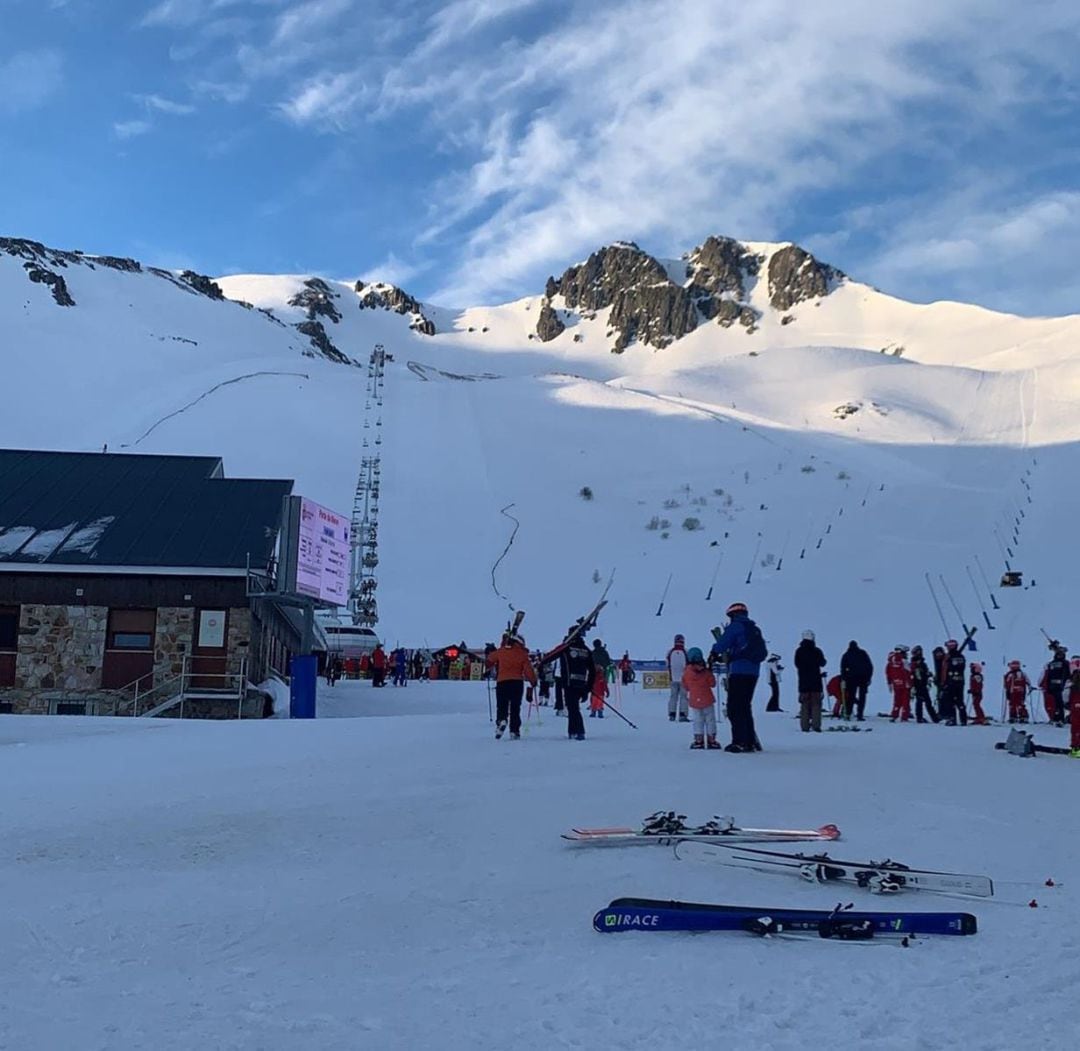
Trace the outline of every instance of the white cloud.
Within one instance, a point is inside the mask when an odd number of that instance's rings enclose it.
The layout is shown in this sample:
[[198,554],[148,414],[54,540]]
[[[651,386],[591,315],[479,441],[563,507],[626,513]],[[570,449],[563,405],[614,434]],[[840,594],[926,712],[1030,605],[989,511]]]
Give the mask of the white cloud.
[[189,104],[179,103],[154,94],[144,95],[132,96],[136,101],[140,103],[149,111],[155,111],[171,115],[189,115],[195,112],[195,107]]
[[113,133],[116,138],[124,141],[144,135],[151,131],[153,126],[149,120],[136,119],[113,123]]
[[353,113],[355,105],[364,94],[364,86],[358,74],[346,73],[336,73],[316,77],[303,84],[293,96],[281,104],[279,108],[293,123],[302,124],[313,123],[321,125],[339,126]]
[[412,264],[402,260],[391,252],[386,258],[360,275],[359,279],[365,283],[381,282],[403,287],[425,269],[423,266]]
[[59,52],[49,49],[16,52],[8,58],[0,58],[0,116],[18,114],[36,109],[43,105],[59,91],[63,82],[63,59]]

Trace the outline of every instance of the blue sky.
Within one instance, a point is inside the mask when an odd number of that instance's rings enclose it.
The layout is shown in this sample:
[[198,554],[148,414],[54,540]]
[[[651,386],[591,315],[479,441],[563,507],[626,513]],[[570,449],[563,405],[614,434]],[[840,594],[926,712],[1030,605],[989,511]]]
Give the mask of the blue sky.
[[857,278],[909,299],[958,298],[1029,314],[1080,312],[1080,270],[1073,261],[1080,234],[1080,5],[1050,0],[1020,5],[992,0],[915,0],[879,5],[840,0],[796,7],[783,0],[381,0],[0,0],[0,234],[208,272],[309,272],[344,278],[383,276],[422,296],[456,306],[537,292],[545,279],[607,241],[632,238],[657,255],[678,255],[714,232],[754,240],[797,240]]

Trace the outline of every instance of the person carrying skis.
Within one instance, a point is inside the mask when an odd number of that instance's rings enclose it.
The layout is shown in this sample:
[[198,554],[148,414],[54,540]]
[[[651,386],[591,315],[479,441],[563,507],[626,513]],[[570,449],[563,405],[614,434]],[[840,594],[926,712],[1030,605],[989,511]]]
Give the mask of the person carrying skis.
[[841,674],[845,695],[845,718],[850,718],[853,708],[858,721],[864,721],[867,690],[872,680],[873,664],[868,654],[860,647],[856,641],[852,639],[841,660]]
[[912,682],[912,672],[906,661],[908,647],[899,644],[888,657],[886,665],[886,680],[893,695],[893,704],[889,720],[895,723],[898,719],[902,722],[909,721],[911,716],[910,705]]
[[968,719],[964,695],[966,660],[960,651],[958,641],[950,638],[945,645],[945,654],[942,664],[942,713],[946,725],[955,726],[959,717],[959,725],[966,726]]
[[747,606],[741,602],[734,602],[725,610],[730,621],[724,630],[714,629],[716,639],[709,656],[717,660],[726,659],[728,669],[727,678],[727,714],[731,725],[732,741],[724,750],[735,753],[762,751],[753,720],[752,700],[762,664],[768,655],[768,650],[760,628],[749,618]]
[[1008,707],[1008,723],[1028,723],[1029,717],[1026,702],[1027,695],[1031,688],[1030,682],[1022,669],[1020,661],[1014,660],[1009,662],[1003,682],[1005,695]]
[[667,662],[670,679],[670,689],[668,705],[668,721],[688,722],[687,705],[687,695],[682,679],[687,663],[684,634],[676,634],[672,648],[668,651]]
[[596,667],[591,685],[590,704],[590,718],[598,717],[603,719],[604,715],[605,699],[610,695],[609,687],[603,669]]
[[932,677],[924,656],[922,647],[917,645],[912,648],[910,665],[912,677],[912,684],[916,702],[916,723],[924,723],[928,720],[923,717],[924,706],[932,722],[937,723],[939,719],[938,713],[930,697],[930,686]]
[[487,664],[494,669],[496,677],[496,739],[501,738],[509,726],[511,740],[520,739],[521,717],[521,707],[526,680],[534,687],[537,681],[536,673],[529,659],[529,655],[523,641],[510,633],[505,633],[499,648],[492,652],[487,659]]
[[1054,652],[1054,656],[1045,666],[1039,685],[1044,692],[1044,700],[1049,720],[1057,726],[1065,726],[1065,711],[1064,692],[1070,677],[1070,666],[1063,648],[1057,647]]
[[974,714],[973,723],[977,725],[986,725],[988,721],[982,708],[982,703],[984,683],[982,663],[973,661],[970,666],[970,672],[968,693],[971,697]]
[[575,740],[585,740],[584,724],[581,712],[581,704],[590,692],[598,668],[593,653],[586,644],[580,625],[574,625],[568,631],[569,642],[558,656],[557,684],[561,684],[564,704],[566,709],[568,738]]
[[822,680],[826,659],[820,648],[816,645],[814,631],[807,630],[802,633],[801,641],[794,654],[794,664],[797,672],[800,713],[800,727],[803,732],[821,732],[822,700]]
[[712,670],[707,666],[701,649],[693,646],[686,654],[687,663],[682,674],[682,681],[693,716],[693,738],[690,748],[694,750],[704,749],[715,750],[721,747],[716,738],[717,729],[715,695],[716,678]]

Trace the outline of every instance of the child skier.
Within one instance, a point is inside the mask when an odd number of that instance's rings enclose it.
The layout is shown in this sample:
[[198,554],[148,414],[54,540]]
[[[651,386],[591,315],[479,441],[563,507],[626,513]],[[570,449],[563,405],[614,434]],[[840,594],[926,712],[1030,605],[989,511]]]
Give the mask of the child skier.
[[831,713],[835,719],[841,716],[844,699],[843,682],[841,677],[838,673],[828,680],[826,687],[826,694],[835,701]]
[[906,660],[908,650],[906,646],[898,645],[889,656],[886,663],[886,680],[893,694],[893,706],[890,717],[891,722],[896,722],[898,718],[904,723],[911,718],[910,703],[912,683],[912,672]]
[[595,669],[590,698],[590,718],[604,718],[605,700],[610,693],[605,669],[597,665]]
[[1029,719],[1026,703],[1026,698],[1031,686],[1030,682],[1021,667],[1020,661],[1014,660],[1009,662],[1008,669],[1004,677],[1004,687],[1008,708],[1008,723],[1027,723]]
[[692,717],[694,735],[690,748],[715,750],[722,748],[716,738],[716,710],[714,690],[716,683],[715,675],[706,665],[702,650],[693,646],[687,653],[687,664],[682,679],[687,695]]
[[973,723],[977,725],[986,725],[988,721],[982,708],[983,688],[984,684],[982,666],[981,662],[972,662],[970,666],[970,676],[968,692],[971,698],[974,712]]

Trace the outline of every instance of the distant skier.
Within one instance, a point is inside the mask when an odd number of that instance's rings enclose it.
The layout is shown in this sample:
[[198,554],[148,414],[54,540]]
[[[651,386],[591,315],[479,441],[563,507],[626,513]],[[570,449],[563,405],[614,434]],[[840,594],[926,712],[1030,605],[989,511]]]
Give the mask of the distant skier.
[[393,673],[392,684],[396,686],[407,686],[407,666],[406,653],[403,647],[398,647],[394,652],[392,656],[393,660]]
[[968,719],[964,697],[966,665],[966,659],[960,651],[958,640],[951,639],[946,642],[944,658],[942,662],[942,716],[946,725],[955,726],[959,718],[959,725],[966,726]]
[[802,633],[801,641],[794,654],[794,665],[796,669],[800,712],[800,727],[803,732],[821,732],[822,701],[823,697],[822,684],[823,670],[826,664],[826,659],[820,648],[816,645],[814,631],[807,630]]
[[558,656],[557,684],[561,684],[564,703],[566,708],[568,738],[575,740],[585,740],[584,724],[581,712],[581,704],[590,693],[598,666],[593,654],[585,642],[579,624],[568,629],[569,643]]
[[496,739],[501,738],[509,726],[511,740],[519,739],[521,724],[521,707],[526,681],[535,687],[537,680],[536,673],[530,661],[528,652],[522,640],[506,632],[499,648],[489,655],[486,662],[496,673]]
[[721,749],[716,737],[717,723],[714,689],[716,685],[715,675],[707,665],[700,647],[693,647],[687,653],[687,663],[682,674],[682,682],[685,688],[690,709],[693,713],[693,738],[690,748],[694,750],[706,748],[710,750]]
[[939,721],[947,719],[947,713],[943,697],[944,685],[944,671],[945,649],[941,646],[936,646],[932,652],[932,663],[933,681],[935,688],[935,698],[937,705]]
[[912,648],[910,665],[912,676],[912,682],[916,705],[916,722],[923,723],[927,721],[923,716],[924,706],[932,722],[937,723],[939,719],[938,713],[930,697],[931,673],[924,656],[922,647],[917,645]]
[[676,634],[672,648],[668,651],[667,662],[670,679],[670,688],[668,704],[668,719],[673,722],[678,718],[680,722],[688,722],[687,705],[687,693],[682,681],[684,671],[687,664],[687,656],[685,646],[685,637],[681,634]]
[[1070,677],[1070,669],[1065,650],[1059,647],[1054,651],[1054,656],[1045,666],[1039,685],[1044,693],[1048,718],[1058,726],[1063,726],[1065,721],[1065,711],[1064,692]]
[[603,669],[596,667],[594,672],[590,697],[590,717],[604,718],[605,699],[611,694]]
[[600,639],[596,639],[593,644],[592,653],[593,659],[595,664],[603,668],[605,676],[609,681],[613,682],[615,670],[614,665],[609,653]]
[[783,669],[780,663],[780,656],[776,654],[770,654],[766,662],[768,668],[770,697],[765,709],[766,712],[782,712],[783,710],[780,706],[780,677]]
[[1030,681],[1022,669],[1020,661],[1014,660],[1009,662],[1007,671],[1004,677],[1004,688],[1008,709],[1008,723],[1028,723],[1029,717],[1026,702],[1027,695],[1031,688]]
[[736,601],[727,608],[728,625],[719,635],[711,650],[711,659],[726,659],[728,668],[727,679],[727,713],[731,726],[732,740],[725,750],[735,753],[761,751],[761,746],[756,733],[752,709],[752,700],[762,664],[768,655],[768,650],[760,629],[749,617],[746,605]]
[[622,685],[631,685],[635,680],[635,674],[632,661],[627,650],[618,663],[618,668]]
[[1073,655],[1070,662],[1070,690],[1069,697],[1071,749],[1074,757],[1080,757],[1080,656]]
[[905,722],[911,718],[910,700],[913,681],[911,669],[907,662],[908,647],[904,645],[897,645],[890,654],[886,663],[885,678],[894,699],[889,720]]
[[387,666],[387,658],[381,644],[377,644],[371,655],[372,686],[376,688],[384,686]]
[[974,715],[972,722],[976,725],[986,725],[988,721],[983,710],[982,705],[984,683],[982,663],[973,661],[970,666],[969,686],[968,692],[971,697]]
[[856,641],[852,639],[841,660],[841,676],[844,684],[845,700],[845,717],[849,718],[854,709],[857,721],[864,721],[867,690],[872,680],[873,672],[873,664],[868,654],[860,647]]

